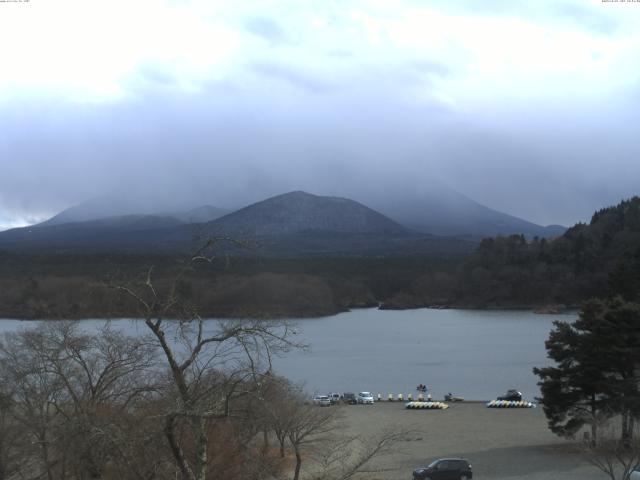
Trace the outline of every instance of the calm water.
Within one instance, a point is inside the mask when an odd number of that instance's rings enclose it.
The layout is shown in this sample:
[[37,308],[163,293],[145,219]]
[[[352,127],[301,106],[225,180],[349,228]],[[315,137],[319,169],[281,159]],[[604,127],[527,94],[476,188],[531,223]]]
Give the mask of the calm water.
[[[275,360],[276,371],[295,381],[303,382],[309,391],[323,393],[368,390],[385,396],[389,393],[414,393],[417,383],[427,384],[435,399],[450,391],[468,399],[490,399],[509,388],[517,388],[529,399],[539,394],[532,368],[548,364],[544,343],[555,319],[573,321],[577,315],[539,315],[522,311],[432,310],[382,311],[375,309],[361,309],[329,317],[297,320],[300,338],[311,346],[310,352],[294,352]],[[146,332],[144,325],[129,319],[111,322],[132,333]],[[38,324],[12,320],[0,320],[0,333]],[[84,324],[89,327],[102,322],[88,319]]]
[[385,396],[389,393],[415,393],[415,386],[419,383],[427,384],[435,398],[441,398],[449,391],[469,399],[490,399],[509,388],[518,388],[528,399],[538,395],[539,391],[531,368],[548,364],[544,343],[555,319],[573,321],[577,315],[539,315],[524,311],[441,310],[423,309],[399,311],[383,311],[375,309],[363,309],[324,318],[298,321],[299,329],[312,346],[311,353],[294,353],[276,363],[278,370],[287,377],[304,382],[310,391],[336,392],[368,390]]

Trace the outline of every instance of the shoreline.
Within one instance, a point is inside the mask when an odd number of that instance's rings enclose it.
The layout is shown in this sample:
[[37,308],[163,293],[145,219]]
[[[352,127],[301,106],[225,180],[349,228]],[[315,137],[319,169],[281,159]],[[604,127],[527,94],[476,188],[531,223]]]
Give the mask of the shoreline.
[[[401,308],[379,306],[361,306],[337,309],[325,312],[296,312],[271,315],[266,314],[258,315],[247,315],[239,313],[224,315],[214,315],[202,314],[203,320],[217,320],[221,319],[238,320],[278,320],[317,319],[335,316],[344,313],[360,310],[374,309],[384,311],[434,310],[452,310],[489,312],[493,311],[500,312],[510,311],[519,312],[529,312],[539,315],[573,315],[579,311],[580,306],[567,306],[559,311],[551,311],[543,310],[545,306],[487,306],[477,307],[465,305],[461,306],[450,305],[446,306],[424,306]],[[8,320],[23,321],[50,321],[71,320],[75,321],[94,320],[144,320],[145,317],[132,315],[131,316],[100,314],[69,316],[54,316],[50,315],[32,316],[11,315],[6,317],[0,310],[0,321]],[[166,318],[166,320],[177,320],[177,318]]]

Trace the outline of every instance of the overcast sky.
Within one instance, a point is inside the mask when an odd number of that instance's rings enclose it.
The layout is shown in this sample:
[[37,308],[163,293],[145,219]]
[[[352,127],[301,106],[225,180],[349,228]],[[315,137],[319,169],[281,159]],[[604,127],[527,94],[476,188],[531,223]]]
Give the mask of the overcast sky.
[[582,0],[556,1],[410,1],[330,1],[32,0],[0,3],[0,229],[39,221],[69,206],[104,193],[130,189],[181,204],[193,201],[231,207],[290,190],[304,189],[315,193],[370,198],[387,189],[420,189],[439,182],[493,208],[543,224],[569,224],[589,218],[593,210],[640,192],[640,4]]

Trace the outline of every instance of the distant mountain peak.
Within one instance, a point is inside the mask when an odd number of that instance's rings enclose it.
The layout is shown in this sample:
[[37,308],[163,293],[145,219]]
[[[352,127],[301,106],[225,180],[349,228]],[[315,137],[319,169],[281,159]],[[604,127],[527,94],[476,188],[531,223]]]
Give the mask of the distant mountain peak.
[[154,203],[153,199],[146,199],[142,201],[137,198],[118,197],[117,195],[105,195],[93,198],[68,208],[62,211],[45,221],[33,226],[44,227],[107,219],[122,218],[134,215],[142,216],[169,217],[183,223],[203,223],[211,221],[229,213],[229,209],[222,209],[211,205],[191,206],[174,205],[171,209],[166,207],[166,200],[162,203]]
[[476,238],[515,234],[523,234],[528,237],[551,237],[560,235],[566,231],[566,227],[552,225],[545,227],[485,206],[451,188],[441,185],[426,185],[421,190],[414,189],[381,191],[380,194],[366,202],[379,211],[402,224],[419,231],[442,236],[460,236]]
[[321,199],[327,200],[328,199],[340,201],[351,201],[357,203],[353,200],[341,197],[329,196],[313,194],[302,190],[295,190],[270,197],[260,202],[255,203],[261,203],[265,201],[290,200],[309,200],[309,201]]
[[378,212],[355,201],[344,198],[316,195],[301,191],[291,191],[253,204],[210,223],[211,229],[229,234],[258,236],[290,234],[305,232],[330,232],[348,234],[366,234],[379,233],[408,234],[409,230]]

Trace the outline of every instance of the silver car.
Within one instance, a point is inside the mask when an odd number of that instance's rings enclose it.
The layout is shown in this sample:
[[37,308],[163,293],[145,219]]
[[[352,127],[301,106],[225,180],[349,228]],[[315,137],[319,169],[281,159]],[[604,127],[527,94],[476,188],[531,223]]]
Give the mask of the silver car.
[[374,404],[374,399],[373,395],[369,392],[360,392],[357,397],[357,403],[360,404]]
[[313,403],[314,405],[323,406],[329,406],[331,405],[331,401],[329,397],[325,395],[317,395],[313,397]]

